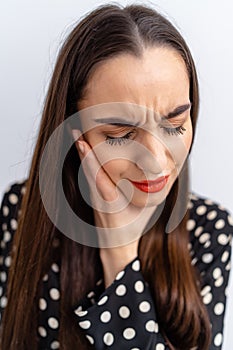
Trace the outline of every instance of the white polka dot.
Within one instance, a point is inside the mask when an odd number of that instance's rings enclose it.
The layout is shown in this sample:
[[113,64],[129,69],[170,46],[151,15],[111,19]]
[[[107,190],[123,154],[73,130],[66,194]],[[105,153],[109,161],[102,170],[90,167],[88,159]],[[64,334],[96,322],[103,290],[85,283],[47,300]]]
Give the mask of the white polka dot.
[[2,224],[2,229],[3,231],[7,230],[7,224],[5,223]]
[[211,243],[211,241],[208,241],[204,243],[204,248],[206,248],[210,247]]
[[59,323],[57,319],[53,317],[50,317],[48,320],[48,325],[53,329],[57,329],[59,327]]
[[6,267],[10,267],[12,259],[11,256],[7,256],[5,259],[5,265]]
[[59,349],[60,347],[60,343],[56,340],[55,340],[51,343],[50,348],[54,350],[56,349]]
[[57,273],[58,271],[59,273],[59,266],[55,263],[53,263],[51,267],[52,270]]
[[141,350],[138,348],[131,348],[131,350]]
[[3,289],[1,285],[0,287],[0,295],[1,297],[3,293]]
[[155,333],[158,333],[159,331],[159,326],[157,322],[155,322],[155,330],[154,328]]
[[4,233],[4,237],[3,238],[4,242],[9,242],[11,239],[11,235],[9,231],[5,231]]
[[38,326],[38,333],[39,333],[41,337],[46,337],[47,336],[47,332],[45,328],[40,326],[39,328]]
[[196,209],[196,213],[199,215],[204,215],[205,214],[207,210],[206,206],[202,205],[200,206]]
[[207,218],[208,220],[212,220],[216,218],[217,214],[217,211],[215,210],[210,211],[207,215]]
[[121,308],[120,306],[119,313],[120,317],[125,319],[126,317],[127,319],[130,315],[130,311],[128,307],[124,306],[122,306]]
[[3,206],[3,215],[6,216],[9,214],[9,207],[5,206]]
[[15,219],[11,219],[10,223],[11,225],[12,230],[17,230],[18,224],[18,223]]
[[108,311],[104,311],[100,316],[100,320],[104,323],[108,323],[111,319],[111,313]]
[[103,338],[104,343],[109,346],[110,346],[112,345],[114,341],[114,337],[112,333],[109,332],[105,333],[105,334]]
[[135,261],[134,261],[132,265],[132,269],[135,271],[139,271],[140,269],[140,262],[141,261],[137,260]]
[[225,221],[223,219],[219,219],[215,224],[215,228],[218,229],[222,229],[225,225]]
[[15,194],[13,193],[9,195],[9,199],[10,203],[14,205],[17,204],[18,200],[18,196]]
[[214,204],[212,200],[208,199],[205,199],[204,203],[205,201],[205,204],[209,205],[213,205]]
[[83,310],[82,312],[82,310],[78,310],[79,308],[75,310],[75,314],[81,317],[87,315],[88,313],[88,311],[87,310]]
[[223,211],[226,211],[226,208],[222,205],[218,205],[218,208]]
[[0,274],[0,278],[2,282],[6,282],[7,278],[7,275],[5,271],[2,271]]
[[203,262],[207,264],[211,263],[213,260],[213,254],[211,253],[205,253],[207,254],[203,254],[202,259]]
[[135,282],[135,283],[134,287],[136,292],[138,293],[142,293],[144,290],[144,285],[142,281],[139,281]]
[[101,285],[101,284],[103,281],[103,279],[101,279],[97,281],[96,284],[97,286]]
[[11,219],[10,222],[10,223],[12,230],[16,230],[18,225],[17,221],[15,219]]
[[224,280],[223,276],[220,276],[214,283],[216,287],[218,287],[222,286],[222,285],[224,281]]
[[90,335],[86,335],[86,337],[92,345],[93,343],[94,345],[94,340]]
[[189,219],[187,222],[187,223],[186,227],[188,231],[189,231],[193,230],[196,224],[194,220],[193,219]]
[[200,243],[204,244],[205,243],[210,239],[210,234],[208,233],[203,233],[199,238]]
[[88,293],[87,296],[89,298],[91,298],[96,294],[92,291]]
[[45,282],[48,280],[48,274],[46,274],[44,275],[42,280]]
[[189,208],[187,209],[192,209],[193,207],[193,203],[190,201],[189,200],[187,207]]
[[222,272],[220,268],[215,268],[213,272],[213,276],[216,280],[217,279],[222,275]]
[[221,315],[223,313],[224,309],[224,304],[221,302],[220,302],[216,304],[214,308],[214,313],[217,315]]
[[50,346],[52,348],[50,349],[56,350],[54,349],[59,349],[60,347],[60,343],[57,341],[53,341]]
[[150,320],[148,322],[147,320],[145,327],[148,332],[155,332],[156,325],[155,322],[156,321]]
[[91,322],[89,320],[86,320],[79,322],[80,327],[83,329],[89,329],[91,325]]
[[215,336],[214,341],[214,345],[216,346],[220,346],[222,343],[222,335],[223,334],[219,333]]
[[158,343],[155,348],[155,350],[165,350],[165,346],[161,343]]
[[126,291],[126,286],[122,284],[120,285],[116,288],[116,295],[121,296],[125,295],[127,290]]
[[142,312],[147,312],[149,311],[151,307],[149,303],[150,302],[144,301],[140,303],[139,306],[139,310]]
[[191,249],[190,252],[189,252],[191,257],[193,257],[194,253],[193,249],[192,251]]
[[233,226],[233,217],[230,215],[228,215],[228,221],[231,226]]
[[120,271],[117,275],[115,279],[118,280],[119,280],[124,276],[125,272],[124,270],[122,271]]
[[98,303],[98,305],[102,305],[106,303],[108,299],[108,296],[106,295],[100,299]]
[[225,269],[226,271],[230,271],[231,267],[231,261],[226,265]]
[[206,306],[207,305],[211,302],[213,297],[211,293],[206,294],[203,298],[203,302]]
[[7,297],[3,296],[2,296],[0,300],[0,304],[2,308],[5,308],[7,304]]
[[211,287],[207,285],[207,286],[204,287],[201,291],[201,295],[203,296],[210,292],[211,291]]
[[6,245],[7,244],[3,241],[1,241],[1,248],[4,249],[5,249]]
[[229,240],[227,235],[223,233],[219,235],[217,239],[218,241],[221,245],[225,245],[228,244]]
[[203,232],[203,228],[204,227],[201,226],[197,227],[197,228],[194,233],[195,237],[199,237],[199,235]]
[[51,288],[49,292],[51,299],[55,300],[59,300],[60,296],[60,293],[58,289],[54,288],[52,288],[52,290]]
[[26,187],[24,185],[21,189],[21,194],[25,194],[26,192]]
[[75,313],[79,312],[83,310],[81,305],[79,305],[75,311]]
[[47,303],[45,299],[44,298],[40,298],[39,301],[39,309],[43,311],[44,310],[47,308]]
[[194,193],[190,193],[190,199],[195,200],[197,200],[198,199],[196,195]]
[[133,339],[135,337],[136,333],[134,329],[132,328],[126,328],[123,333],[123,337],[128,340]]
[[191,264],[194,265],[197,263],[198,259],[196,257],[191,260]]
[[224,263],[228,260],[229,256],[229,252],[227,251],[226,251],[222,254],[221,261]]

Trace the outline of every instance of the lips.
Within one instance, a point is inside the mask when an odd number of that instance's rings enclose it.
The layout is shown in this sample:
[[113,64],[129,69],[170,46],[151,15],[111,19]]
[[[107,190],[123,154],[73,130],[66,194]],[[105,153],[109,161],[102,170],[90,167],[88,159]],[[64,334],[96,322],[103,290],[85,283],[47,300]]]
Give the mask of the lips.
[[161,191],[165,186],[168,180],[169,176],[170,175],[168,175],[159,178],[153,181],[148,181],[146,180],[138,182],[131,181],[131,182],[135,187],[144,192],[151,193],[153,193]]

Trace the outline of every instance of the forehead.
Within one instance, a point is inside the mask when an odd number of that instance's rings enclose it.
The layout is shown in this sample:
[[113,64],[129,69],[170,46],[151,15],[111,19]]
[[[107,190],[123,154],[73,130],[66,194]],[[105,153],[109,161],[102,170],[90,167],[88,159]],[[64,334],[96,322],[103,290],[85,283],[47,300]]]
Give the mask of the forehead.
[[103,103],[122,102],[126,102],[140,105],[153,110],[159,114],[165,114],[178,105],[188,102],[189,96],[189,79],[186,66],[180,54],[173,49],[156,47],[145,49],[142,57],[136,57],[130,54],[121,54],[118,56],[107,60],[98,65],[90,77],[85,90],[84,99],[78,102],[78,110]]

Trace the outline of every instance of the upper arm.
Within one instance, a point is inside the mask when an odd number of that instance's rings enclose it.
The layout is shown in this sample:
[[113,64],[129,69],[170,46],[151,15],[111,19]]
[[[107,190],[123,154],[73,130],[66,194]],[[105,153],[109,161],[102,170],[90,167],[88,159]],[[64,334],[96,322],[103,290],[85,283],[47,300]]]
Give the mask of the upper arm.
[[233,221],[229,212],[216,204],[210,204],[206,205],[206,211],[203,203],[198,206],[203,206],[199,211],[206,212],[197,218],[198,209],[196,207],[196,215],[194,212],[194,217],[199,223],[193,230],[192,246],[193,252],[193,263],[201,274],[201,295],[204,303],[207,309],[212,327],[212,341],[210,350],[217,350],[221,349],[223,338],[224,318],[226,305],[227,289],[231,265],[231,251],[233,228]]
[[0,210],[0,318],[2,315],[2,313],[7,303],[7,298],[6,293],[9,268],[11,264],[11,256],[12,246],[14,234],[17,228],[18,223],[18,219],[21,202],[25,187],[24,188],[24,182],[20,184],[13,184],[4,194]]

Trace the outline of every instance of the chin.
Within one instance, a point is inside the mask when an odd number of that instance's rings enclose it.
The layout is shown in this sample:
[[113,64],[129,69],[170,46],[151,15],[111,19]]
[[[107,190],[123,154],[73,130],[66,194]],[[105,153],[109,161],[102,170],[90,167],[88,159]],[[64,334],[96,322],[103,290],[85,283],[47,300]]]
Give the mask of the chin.
[[169,192],[165,189],[158,193],[150,193],[134,194],[131,200],[131,204],[132,204],[136,207],[142,208],[147,207],[155,207],[159,205],[164,201],[167,196]]

